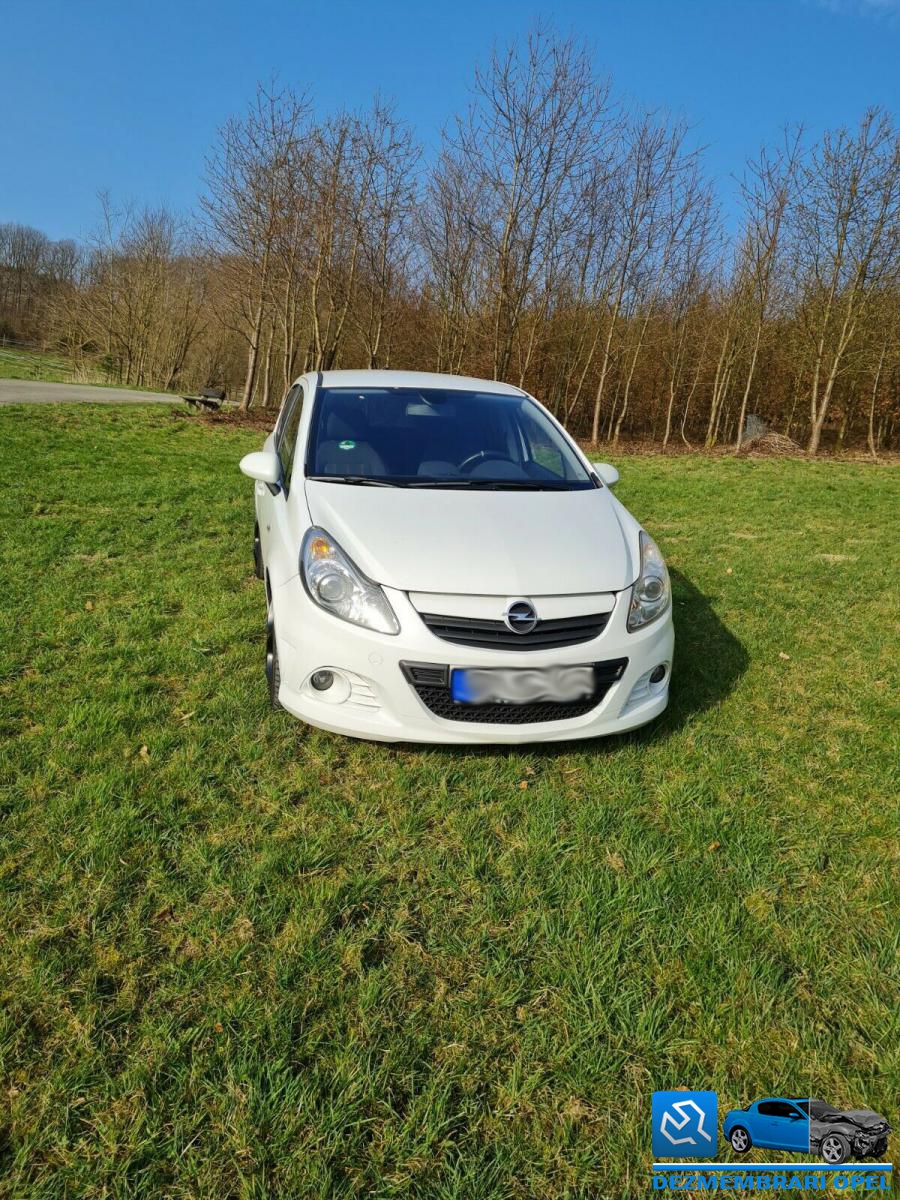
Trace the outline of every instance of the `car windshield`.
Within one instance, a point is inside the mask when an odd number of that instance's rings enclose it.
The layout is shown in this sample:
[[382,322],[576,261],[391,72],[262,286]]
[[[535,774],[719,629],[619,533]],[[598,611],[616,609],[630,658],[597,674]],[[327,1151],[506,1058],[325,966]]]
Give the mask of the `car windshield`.
[[532,400],[522,395],[470,390],[365,387],[361,388],[320,388],[317,394],[307,452],[307,477],[336,482],[414,487],[549,490],[587,489],[597,485],[556,426]]

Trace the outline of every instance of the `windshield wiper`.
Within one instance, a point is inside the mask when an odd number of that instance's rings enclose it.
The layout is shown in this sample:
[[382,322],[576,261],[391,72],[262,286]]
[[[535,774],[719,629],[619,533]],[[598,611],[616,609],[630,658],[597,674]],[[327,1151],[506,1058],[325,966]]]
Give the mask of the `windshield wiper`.
[[449,477],[445,479],[429,479],[413,480],[403,485],[412,488],[462,488],[478,486],[481,481],[463,478]]
[[568,484],[559,484],[529,480],[494,480],[478,478],[460,478],[450,477],[446,479],[427,479],[414,481],[403,485],[415,488],[470,488],[484,490],[545,490],[552,491],[571,490]]
[[552,491],[571,490],[568,484],[548,481],[524,480],[497,480],[493,481],[485,481],[488,486],[496,490],[541,490]]
[[381,478],[356,475],[310,475],[305,478],[310,481],[317,481],[365,486],[394,487],[399,486],[395,483]]

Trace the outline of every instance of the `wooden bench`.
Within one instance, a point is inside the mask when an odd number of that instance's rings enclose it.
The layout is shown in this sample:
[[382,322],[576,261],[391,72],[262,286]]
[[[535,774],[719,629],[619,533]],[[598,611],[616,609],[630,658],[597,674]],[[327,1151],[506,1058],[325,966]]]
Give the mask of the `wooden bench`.
[[187,396],[183,397],[187,404],[196,409],[204,409],[212,411],[218,411],[226,397],[225,389],[211,388],[204,388],[198,396]]

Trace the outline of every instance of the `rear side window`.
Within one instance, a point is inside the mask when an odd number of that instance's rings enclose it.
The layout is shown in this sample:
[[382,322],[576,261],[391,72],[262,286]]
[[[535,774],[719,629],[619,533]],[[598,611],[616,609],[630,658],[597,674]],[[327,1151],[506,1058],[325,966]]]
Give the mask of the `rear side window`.
[[298,385],[293,396],[286,401],[286,410],[277,450],[281,462],[284,491],[289,493],[293,464],[295,456],[299,425],[303,403],[303,389]]

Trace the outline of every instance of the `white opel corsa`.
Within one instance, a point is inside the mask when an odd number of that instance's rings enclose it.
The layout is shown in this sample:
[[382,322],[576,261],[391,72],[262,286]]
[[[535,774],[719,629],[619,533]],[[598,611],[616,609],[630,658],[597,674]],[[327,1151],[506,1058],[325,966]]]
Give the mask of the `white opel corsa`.
[[413,372],[367,370],[312,373],[294,382],[264,448],[243,458],[240,470],[256,481],[256,571],[265,581],[267,601],[267,669],[271,701],[317,727],[362,738],[437,743],[518,743],[583,738],[616,733],[646,724],[666,707],[674,643],[669,575],[656,544],[609,490],[619,477],[614,467],[589,462],[555,419],[522,389],[493,381]]

